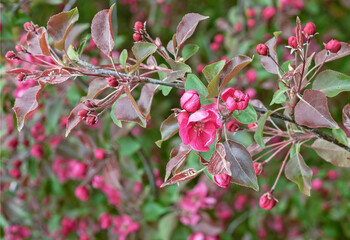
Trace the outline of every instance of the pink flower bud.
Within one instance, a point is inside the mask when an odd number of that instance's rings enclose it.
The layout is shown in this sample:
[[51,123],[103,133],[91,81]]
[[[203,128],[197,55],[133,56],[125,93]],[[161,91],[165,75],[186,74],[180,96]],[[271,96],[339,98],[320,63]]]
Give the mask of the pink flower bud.
[[109,214],[107,213],[102,213],[99,218],[99,223],[102,229],[108,229],[110,226],[112,222],[112,220]]
[[140,32],[140,30],[141,30],[144,28],[144,24],[140,21],[136,21],[138,22],[135,22],[134,28],[136,32]]
[[252,69],[251,69],[247,71],[245,75],[249,83],[252,83],[256,81],[257,79],[257,75],[256,70]]
[[317,190],[315,191],[321,190],[323,186],[323,183],[322,179],[314,179],[311,183],[312,189]]
[[257,127],[257,124],[255,123],[250,123],[249,122],[248,127],[251,131],[255,131]]
[[303,30],[304,32],[304,34],[308,35],[306,36],[311,36],[315,34],[316,32],[316,25],[312,22],[308,22],[305,26]]
[[235,31],[240,32],[242,29],[242,24],[240,23],[236,23],[234,26]]
[[259,162],[254,162],[253,164],[255,172],[256,175],[260,175],[263,171],[263,163]]
[[276,11],[274,7],[272,6],[268,6],[270,7],[267,7],[263,10],[262,15],[264,19],[268,20],[270,19],[275,15]]
[[245,90],[245,94],[249,96],[250,99],[252,99],[256,98],[257,92],[254,88],[249,88]]
[[297,49],[298,45],[297,40],[295,36],[291,36],[290,38],[289,36],[288,42],[289,46],[295,49]]
[[101,148],[99,148],[95,150],[94,153],[94,157],[99,160],[101,160],[105,159],[106,155],[105,151]]
[[246,14],[248,18],[254,18],[255,16],[255,10],[253,8],[249,8],[248,10],[247,8]]
[[25,30],[28,31],[34,30],[34,27],[32,23],[30,22],[25,22],[27,23],[23,23],[25,24],[23,25]]
[[211,50],[215,52],[219,51],[220,47],[220,45],[218,43],[214,42],[210,44],[210,46]]
[[84,120],[87,116],[87,115],[89,112],[89,111],[85,109],[82,109],[78,111],[77,115],[78,115],[80,120]]
[[18,139],[16,138],[12,138],[8,143],[8,147],[13,149],[17,148],[18,144]]
[[88,235],[86,234],[82,234],[79,239],[80,240],[89,240],[90,239]]
[[339,41],[335,40],[331,40],[325,45],[325,49],[333,53],[337,53],[341,48],[341,45]]
[[232,112],[236,110],[242,110],[246,109],[249,103],[249,96],[244,94],[242,91],[234,89],[235,88],[228,88],[222,93],[221,97],[223,101],[224,101],[227,108],[230,112]]
[[60,120],[60,124],[62,127],[66,127],[67,122],[68,118],[68,116],[64,116],[63,117],[62,116]]
[[97,116],[88,116],[85,121],[87,125],[93,125],[97,123],[97,118],[98,120]]
[[104,185],[104,180],[103,176],[96,175],[96,177],[95,175],[92,181],[92,186],[95,188],[102,188]]
[[229,132],[235,132],[238,128],[238,127],[234,121],[231,121],[227,123],[226,126],[226,127]]
[[26,75],[22,73],[21,73],[19,74],[18,74],[16,78],[17,78],[17,80],[21,82],[25,79]]
[[41,146],[42,145],[36,144],[35,145],[34,144],[30,150],[30,154],[34,157],[36,158],[40,158],[43,156],[44,152],[44,151]]
[[75,192],[75,196],[82,201],[87,201],[89,198],[89,190],[84,186],[80,186],[76,188]]
[[328,179],[332,180],[336,180],[338,177],[338,172],[335,170],[329,170],[327,174]]
[[196,69],[197,71],[197,72],[201,73],[205,67],[205,65],[203,64],[199,64]]
[[260,197],[259,202],[260,207],[266,210],[271,210],[275,205],[277,201],[274,197],[270,192],[268,192],[266,193]]
[[266,56],[268,55],[268,47],[264,44],[258,44],[256,48],[256,51],[259,55]]
[[45,134],[46,131],[44,125],[40,124],[42,123],[37,122],[31,129],[30,131],[32,136],[35,140],[39,142],[44,140],[46,135]]
[[254,27],[256,23],[254,19],[250,19],[247,21],[247,25],[249,28],[253,28]]
[[16,168],[12,169],[9,171],[9,173],[13,178],[18,179],[21,177],[21,173],[20,169]]
[[180,100],[181,107],[185,110],[191,113],[195,112],[196,111],[201,107],[200,100],[198,93],[194,90],[187,90],[182,96]]
[[134,41],[137,42],[141,41],[142,39],[142,35],[138,33],[134,33],[133,36]]
[[119,84],[118,80],[114,77],[109,77],[107,80],[107,82],[109,86],[114,88],[118,86]]
[[73,178],[79,179],[83,179],[86,175],[88,167],[87,163],[81,162],[74,160],[72,163],[70,171]]
[[16,56],[16,55],[13,51],[9,51],[5,54],[5,58],[9,60],[11,60],[15,58]]
[[215,34],[214,41],[215,43],[222,44],[224,41],[224,35],[222,34],[217,34],[216,36]]
[[225,188],[227,188],[230,182],[231,178],[231,176],[226,174],[221,174],[219,175],[215,175],[214,178],[215,183],[220,187]]
[[84,100],[84,105],[89,108],[93,108],[97,106],[93,103],[94,102],[90,100],[86,100],[85,102]]
[[15,48],[17,52],[22,52],[23,51],[23,47],[20,45],[16,45]]
[[14,168],[18,168],[21,166],[22,162],[18,159],[15,159],[17,160],[14,160],[13,165],[16,167]]

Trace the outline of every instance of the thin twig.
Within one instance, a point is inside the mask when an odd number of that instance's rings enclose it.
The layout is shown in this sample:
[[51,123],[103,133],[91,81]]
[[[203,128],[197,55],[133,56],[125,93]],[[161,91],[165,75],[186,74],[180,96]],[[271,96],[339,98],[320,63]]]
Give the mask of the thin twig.
[[143,151],[142,149],[138,151],[139,155],[143,165],[144,165],[149,182],[152,189],[155,197],[157,198],[158,196],[158,189],[157,189],[155,176],[152,170],[150,162],[149,162],[147,157]]

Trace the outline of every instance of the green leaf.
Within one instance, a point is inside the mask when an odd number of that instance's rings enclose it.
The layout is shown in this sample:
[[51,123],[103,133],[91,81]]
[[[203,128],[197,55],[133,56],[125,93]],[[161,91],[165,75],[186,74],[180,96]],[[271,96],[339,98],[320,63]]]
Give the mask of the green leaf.
[[204,171],[206,175],[212,182],[216,184],[214,178],[214,176],[209,173],[207,168],[206,167]]
[[158,47],[154,44],[145,42],[136,42],[132,48],[132,51],[136,59],[140,62],[144,61],[146,58],[155,52],[156,52],[157,48]]
[[143,215],[143,219],[146,221],[152,221],[156,220],[163,214],[167,211],[167,208],[163,206],[158,203],[154,202],[147,202],[142,208]]
[[77,52],[75,51],[73,46],[71,44],[68,48],[67,53],[68,57],[73,61],[75,61],[79,60],[79,56]]
[[36,168],[38,168],[37,164],[38,166],[38,162],[37,160],[33,158],[29,158],[28,163],[28,167],[27,165],[28,171],[30,176],[34,179],[37,177],[38,173],[38,169]]
[[284,103],[287,99],[285,95],[285,92],[289,91],[287,90],[280,89],[276,91],[273,96],[272,100],[270,104],[270,106],[274,104],[279,104]]
[[112,106],[111,110],[110,115],[112,119],[114,124],[115,124],[119,127],[122,128],[122,122],[120,120],[116,119],[115,113],[114,112],[116,108],[117,101],[115,101]]
[[77,49],[77,52],[80,57],[81,55],[85,49],[87,47],[91,37],[91,35],[89,34],[85,36],[79,45]]
[[255,131],[254,137],[255,141],[262,147],[265,148],[265,144],[263,140],[263,129],[267,119],[272,112],[270,111],[267,112],[259,118],[258,122],[258,126],[256,132]]
[[349,145],[346,133],[340,128],[336,128],[338,129],[332,129],[332,133],[335,138],[341,143],[342,143],[347,146],[349,146]]
[[204,97],[208,94],[207,88],[205,86],[197,76],[193,74],[189,74],[187,77],[185,84],[185,89],[186,91],[190,90],[194,90],[198,92],[200,99],[202,105],[207,105],[211,103],[212,102],[208,100]]
[[257,120],[257,114],[254,108],[250,103],[247,108],[244,110],[236,110],[233,112],[233,116],[240,122],[244,124],[255,123]]
[[119,58],[119,62],[123,67],[126,73],[128,73],[128,71],[126,67],[126,62],[128,57],[128,53],[126,49],[124,49],[121,53]]
[[190,58],[192,56],[199,50],[199,46],[195,44],[189,44],[187,45],[183,48],[182,53],[183,60],[184,62]]
[[64,104],[63,103],[62,98],[57,98],[56,100],[47,105],[47,114],[46,116],[48,121],[47,122],[47,128],[48,132],[52,132],[50,133],[57,131],[57,126],[59,123],[59,119],[60,121],[61,114],[64,108]]
[[312,85],[312,88],[323,92],[329,97],[333,97],[344,91],[350,91],[350,76],[346,75],[342,73],[331,70],[325,70],[317,75]]
[[[160,86],[161,91],[162,89],[162,94],[165,96],[167,96],[170,92],[172,88],[173,87],[165,86]],[[159,78],[160,80],[164,81],[164,79],[166,79],[168,75],[168,73],[160,71],[158,72]],[[166,68],[168,68],[165,64],[161,64],[160,67],[168,69]]]
[[127,137],[125,137],[117,140],[117,142],[119,145],[119,151],[120,155],[130,155],[134,153],[141,148],[141,144],[135,140]]
[[225,64],[225,61],[223,60],[216,62],[206,66],[202,71],[203,74],[207,81],[210,82],[215,78],[217,78],[220,72],[223,68]]
[[292,157],[290,159],[287,163],[285,168],[284,171],[287,179],[297,184],[300,190],[301,191],[308,196],[310,196],[311,184],[312,175],[313,175],[312,169],[307,166],[303,158],[297,149],[297,153]]
[[175,230],[178,223],[178,217],[176,213],[170,213],[161,218],[158,223],[158,230],[159,236],[161,240],[166,240],[171,239],[172,234],[174,230]]
[[49,232],[52,232],[60,227],[60,215],[58,214],[56,214],[51,217],[50,218],[49,223],[48,221],[48,226]]

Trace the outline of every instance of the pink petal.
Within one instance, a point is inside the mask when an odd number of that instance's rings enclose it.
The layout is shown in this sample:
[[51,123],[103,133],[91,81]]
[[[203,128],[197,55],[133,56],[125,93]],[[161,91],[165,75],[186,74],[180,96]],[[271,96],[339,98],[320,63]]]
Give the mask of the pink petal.
[[224,102],[226,102],[228,97],[233,97],[236,90],[233,88],[228,88],[222,93],[221,97]]
[[199,110],[195,112],[189,117],[189,122],[197,122],[201,121],[207,117],[208,117],[209,114],[208,111],[204,110]]

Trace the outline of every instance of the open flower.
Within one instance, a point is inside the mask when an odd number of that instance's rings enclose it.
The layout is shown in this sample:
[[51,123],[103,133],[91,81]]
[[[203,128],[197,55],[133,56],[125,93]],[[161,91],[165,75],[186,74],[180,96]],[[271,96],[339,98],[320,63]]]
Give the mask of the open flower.
[[218,113],[213,109],[209,109],[205,110],[199,110],[190,115],[185,113],[180,113],[178,116],[178,120],[180,127],[179,134],[184,144],[186,145],[190,144],[193,149],[197,151],[204,152],[209,150],[208,146],[214,142],[216,135],[216,130],[222,127],[221,119]]
[[245,95],[242,91],[234,89],[235,88],[228,88],[222,93],[221,97],[223,101],[224,101],[227,108],[230,112],[233,112],[235,110],[243,110],[247,108],[249,101],[249,94]]

